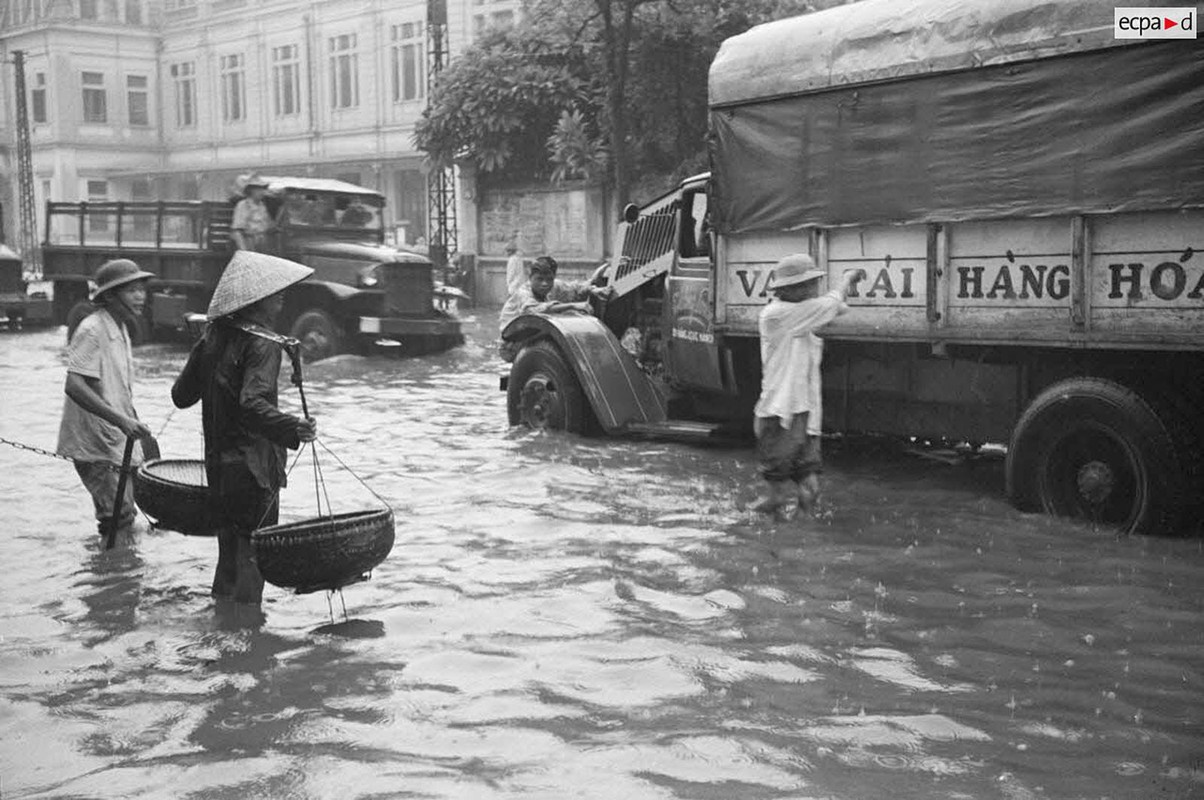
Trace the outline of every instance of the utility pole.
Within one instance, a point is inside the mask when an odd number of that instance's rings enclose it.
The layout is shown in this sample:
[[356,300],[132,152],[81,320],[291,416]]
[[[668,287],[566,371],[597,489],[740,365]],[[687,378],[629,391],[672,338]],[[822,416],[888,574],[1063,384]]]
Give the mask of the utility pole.
[[40,254],[37,245],[34,185],[24,62],[25,52],[18,50],[13,53],[15,84],[18,196],[18,222],[16,243],[17,249],[23,260],[29,280],[41,280]]
[[[449,254],[458,250],[454,167],[442,169],[432,169],[428,175],[429,255],[436,268],[442,269],[447,266]],[[427,0],[427,92],[428,104],[437,77],[449,59],[447,23],[447,0]]]

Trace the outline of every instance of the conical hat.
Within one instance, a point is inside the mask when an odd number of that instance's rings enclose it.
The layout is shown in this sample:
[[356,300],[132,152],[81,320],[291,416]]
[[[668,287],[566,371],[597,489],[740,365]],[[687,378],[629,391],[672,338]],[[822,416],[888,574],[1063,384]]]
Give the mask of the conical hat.
[[291,261],[255,251],[238,250],[225,269],[216,287],[207,312],[208,317],[212,319],[228,315],[249,306],[309,277],[315,270]]

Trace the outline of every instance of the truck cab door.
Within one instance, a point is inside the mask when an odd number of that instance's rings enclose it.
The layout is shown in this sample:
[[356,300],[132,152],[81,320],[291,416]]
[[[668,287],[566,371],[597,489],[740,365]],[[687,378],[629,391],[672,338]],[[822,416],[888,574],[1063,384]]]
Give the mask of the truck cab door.
[[714,326],[715,316],[715,270],[710,251],[711,238],[707,225],[707,196],[704,186],[684,190],[677,215],[677,255],[666,279],[665,326],[665,360],[669,375],[674,382],[702,389],[723,391],[724,384]]

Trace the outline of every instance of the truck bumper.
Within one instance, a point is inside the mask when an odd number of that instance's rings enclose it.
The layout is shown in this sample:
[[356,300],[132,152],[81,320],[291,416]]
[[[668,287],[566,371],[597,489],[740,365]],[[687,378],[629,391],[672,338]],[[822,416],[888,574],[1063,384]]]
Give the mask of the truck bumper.
[[389,336],[432,336],[459,335],[461,331],[461,324],[459,320],[444,318],[421,319],[417,318],[393,318],[359,317],[358,331],[362,334]]

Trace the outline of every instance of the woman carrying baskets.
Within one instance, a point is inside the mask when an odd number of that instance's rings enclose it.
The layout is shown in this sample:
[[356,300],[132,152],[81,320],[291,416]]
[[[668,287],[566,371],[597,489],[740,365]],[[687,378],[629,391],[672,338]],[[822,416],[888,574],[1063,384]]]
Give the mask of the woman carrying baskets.
[[250,534],[257,528],[277,523],[278,492],[285,484],[285,448],[295,449],[316,437],[316,422],[279,411],[277,379],[282,359],[282,337],[270,330],[283,305],[283,290],[311,275],[314,270],[287,260],[248,250],[237,251],[220,279],[208,309],[209,324],[173,386],[172,400],[179,409],[202,403],[205,462],[211,512],[218,527],[219,554],[212,587],[212,596],[244,603],[260,603],[264,581],[252,558]]

